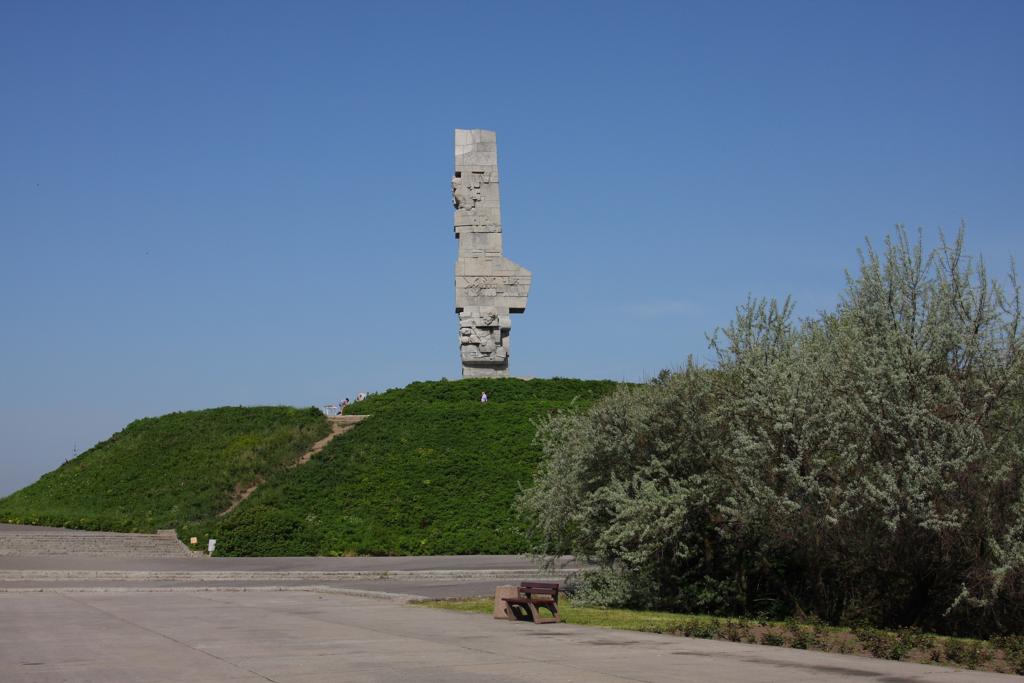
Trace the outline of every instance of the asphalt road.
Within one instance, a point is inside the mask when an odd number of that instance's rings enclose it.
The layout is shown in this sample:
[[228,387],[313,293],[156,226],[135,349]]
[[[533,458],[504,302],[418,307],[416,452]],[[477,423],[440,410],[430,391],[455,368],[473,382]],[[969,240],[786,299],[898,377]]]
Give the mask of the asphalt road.
[[[539,565],[528,556],[514,555],[427,556],[377,557],[247,557],[241,558],[219,557],[129,558],[70,555],[0,556],[0,570],[93,570],[220,572],[228,571],[267,572],[309,571],[328,572],[371,571],[375,572],[396,571],[534,571]],[[563,569],[575,567],[574,563],[568,560],[558,564]]]
[[375,579],[371,580],[297,581],[275,579],[238,581],[234,580],[204,581],[185,580],[181,581],[166,580],[128,581],[109,580],[89,581],[48,581],[28,580],[13,582],[0,579],[0,593],[53,592],[183,592],[218,591],[233,592],[244,591],[303,590],[323,593],[338,592],[355,594],[366,593],[384,593],[411,599],[437,599],[484,596],[493,596],[496,586],[517,581],[486,580],[433,581],[423,580],[403,580]]
[[190,557],[119,557],[70,554],[9,555],[4,553],[4,540],[23,534],[79,534],[84,532],[56,528],[0,524],[0,592],[76,590],[101,591],[203,589],[264,589],[279,587],[292,589],[326,587],[332,590],[376,591],[422,597],[461,597],[493,594],[496,586],[526,579],[544,578],[563,581],[577,566],[572,558],[561,558],[552,569],[543,568],[531,557],[518,555],[364,557],[272,557],[268,558]]

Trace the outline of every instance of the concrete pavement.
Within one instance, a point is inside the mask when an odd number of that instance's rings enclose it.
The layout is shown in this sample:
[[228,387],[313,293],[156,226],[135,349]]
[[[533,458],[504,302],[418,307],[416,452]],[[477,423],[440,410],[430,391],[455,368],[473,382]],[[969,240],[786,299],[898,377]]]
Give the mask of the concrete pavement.
[[[582,681],[600,683],[615,681],[745,681],[877,681],[886,683],[1011,681],[1017,677],[814,652],[582,627],[497,621],[485,616],[402,605],[412,596],[445,597],[493,594],[495,585],[540,577],[560,579],[577,566],[566,557],[555,571],[543,572],[526,556],[489,556],[296,558],[112,557],[69,552],[65,554],[16,555],[0,553],[0,680],[5,683],[199,681],[270,681],[280,683],[330,681]],[[0,543],[28,530],[0,524]]]
[[586,683],[688,681],[730,683],[875,681],[889,683],[976,683],[1020,680],[1010,676],[815,652],[583,627],[566,624],[540,625],[493,620],[488,616],[408,606],[393,601],[308,592],[178,592],[79,593],[0,593],[0,678],[6,683],[228,681],[271,681],[275,683],[461,681],[577,681]]

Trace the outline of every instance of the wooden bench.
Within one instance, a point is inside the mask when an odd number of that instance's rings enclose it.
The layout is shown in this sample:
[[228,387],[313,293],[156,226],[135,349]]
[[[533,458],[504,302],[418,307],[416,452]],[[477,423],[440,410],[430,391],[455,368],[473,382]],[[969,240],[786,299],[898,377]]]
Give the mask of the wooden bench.
[[[559,584],[550,582],[522,582],[519,587],[517,597],[504,598],[505,604],[505,614],[509,620],[524,620],[529,619],[536,623],[560,623],[560,616],[558,610],[558,594]],[[552,615],[549,617],[541,617],[539,610],[542,606]]]

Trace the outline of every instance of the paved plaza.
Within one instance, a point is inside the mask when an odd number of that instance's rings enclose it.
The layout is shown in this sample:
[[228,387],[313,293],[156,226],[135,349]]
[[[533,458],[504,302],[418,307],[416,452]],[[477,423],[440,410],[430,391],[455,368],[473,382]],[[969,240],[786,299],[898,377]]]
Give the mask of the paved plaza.
[[[538,625],[409,605],[413,598],[493,595],[495,585],[531,578],[561,579],[576,565],[566,557],[555,571],[542,572],[528,556],[294,558],[116,557],[74,531],[0,525],[0,679],[4,683],[269,681],[277,683],[431,681],[571,681],[599,683],[615,681],[773,682],[830,681],[973,683],[1020,680],[1010,676],[815,652],[558,624]],[[37,554],[25,554],[25,539],[40,533],[66,537],[57,545],[42,543]]]
[[303,591],[187,592],[68,592],[0,593],[0,677],[6,683],[228,681],[272,681],[278,683],[460,681],[575,681],[586,683],[633,681],[799,682],[846,681],[901,683],[924,681],[957,683],[1011,681],[1014,677],[840,655],[557,624],[510,623],[486,616],[404,605],[396,601]]

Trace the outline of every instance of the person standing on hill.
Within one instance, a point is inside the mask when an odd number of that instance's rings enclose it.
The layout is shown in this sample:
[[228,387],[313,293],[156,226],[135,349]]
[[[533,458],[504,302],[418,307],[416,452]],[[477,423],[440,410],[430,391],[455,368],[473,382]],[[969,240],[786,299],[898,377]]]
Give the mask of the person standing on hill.
[[482,392],[480,399],[480,403],[484,403],[488,402],[488,396],[486,392]]

